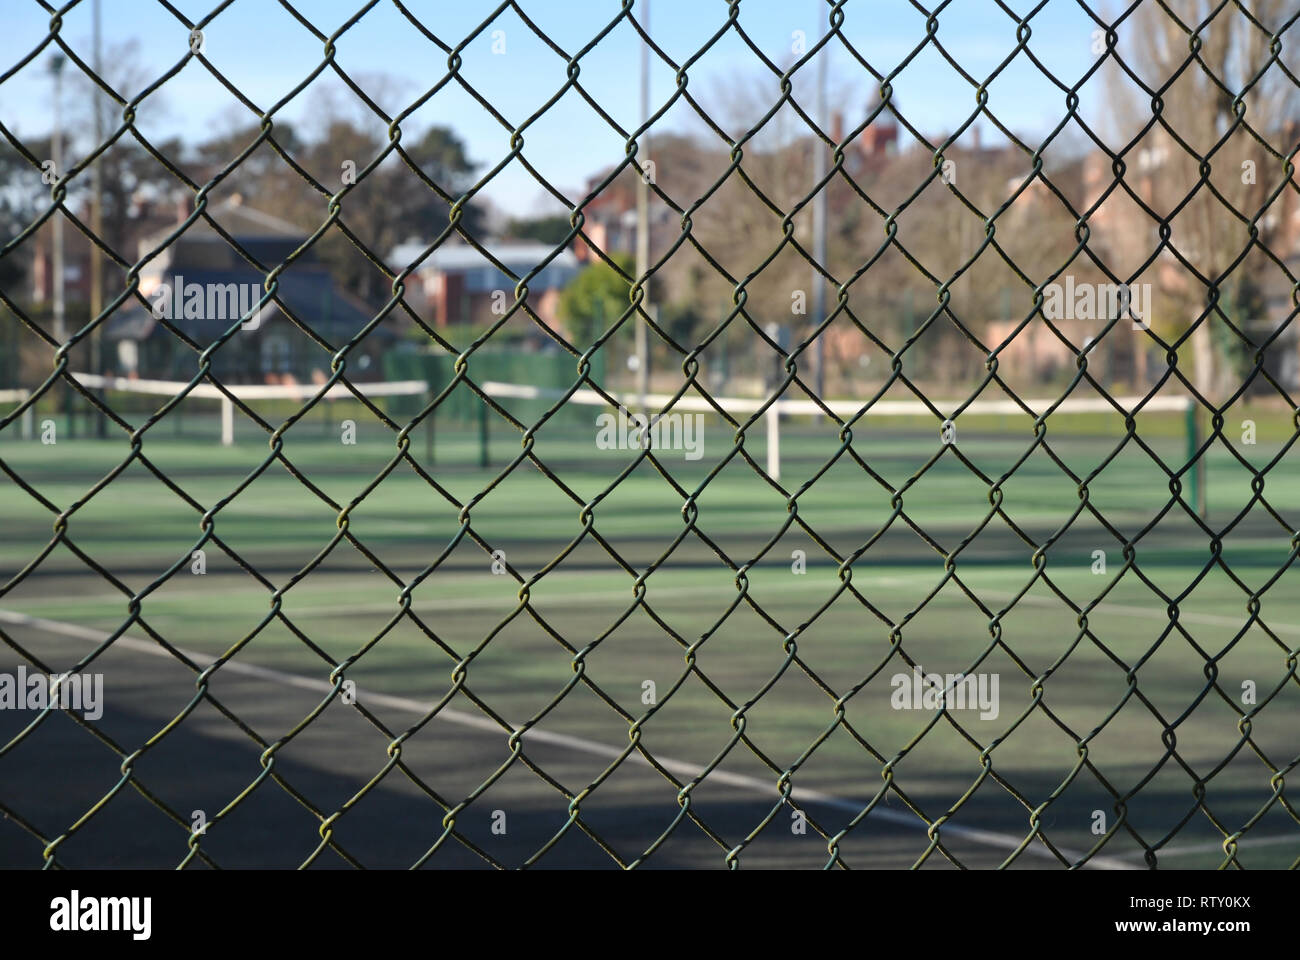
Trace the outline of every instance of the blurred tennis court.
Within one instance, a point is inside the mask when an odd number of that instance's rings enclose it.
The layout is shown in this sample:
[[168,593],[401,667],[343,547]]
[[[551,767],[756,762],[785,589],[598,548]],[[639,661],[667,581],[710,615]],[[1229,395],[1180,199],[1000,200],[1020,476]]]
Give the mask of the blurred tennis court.
[[[1139,414],[1140,447],[1117,414],[1059,411],[1039,445],[1027,415],[959,415],[949,445],[931,416],[863,417],[847,446],[828,417],[787,416],[780,423],[781,493],[733,451],[736,429],[715,414],[702,414],[703,458],[657,450],[619,480],[641,451],[595,448],[595,407],[543,423],[522,460],[520,435],[493,413],[486,458],[476,423],[436,422],[432,458],[413,429],[408,461],[398,460],[394,433],[353,401],[339,401],[284,433],[281,463],[246,420],[224,447],[214,406],[194,399],[182,432],[157,424],[128,465],[129,444],[79,433],[50,444],[0,431],[0,460],[33,489],[0,486],[1,632],[56,673],[103,648],[86,670],[104,673],[104,713],[95,730],[55,710],[17,741],[39,711],[1,711],[6,819],[0,821],[0,862],[35,864],[54,840],[60,864],[172,866],[188,857],[225,866],[469,865],[825,866],[878,867],[1047,867],[1076,862],[1112,829],[1090,867],[1141,867],[1146,846],[1169,868],[1216,867],[1225,861],[1224,838],[1249,828],[1233,851],[1243,866],[1289,867],[1300,858],[1300,827],[1277,793],[1297,753],[1296,596],[1290,539],[1251,493],[1251,473],[1218,444],[1206,452],[1208,516],[1219,527],[1241,514],[1216,556],[1187,506],[1170,507],[1170,475],[1187,456],[1185,417],[1176,411]],[[924,674],[997,676],[997,708],[938,710],[901,702],[914,663]],[[1291,420],[1256,406],[1258,467],[1284,453]],[[1300,506],[1300,481],[1277,468],[1267,473],[1266,501],[1284,515]],[[769,435],[757,417],[742,446],[761,467]],[[1062,465],[1084,478],[1104,463],[1083,499]],[[223,662],[196,701],[198,675],[218,656]],[[500,399],[527,424],[539,416],[521,400]],[[219,504],[197,565],[202,515]],[[268,399],[251,402],[272,422],[287,415]],[[66,538],[54,537],[55,517],[71,505]],[[957,456],[997,482],[993,495]],[[355,444],[339,441],[342,421],[355,424]],[[211,826],[192,842],[195,811]],[[8,646],[0,673],[19,663]]]

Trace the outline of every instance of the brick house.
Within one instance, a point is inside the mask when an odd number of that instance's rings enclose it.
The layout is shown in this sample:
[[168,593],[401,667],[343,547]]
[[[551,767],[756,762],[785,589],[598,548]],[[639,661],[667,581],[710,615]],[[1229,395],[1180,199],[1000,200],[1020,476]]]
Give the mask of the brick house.
[[[513,304],[516,282],[473,246],[460,242],[446,242],[423,260],[407,283],[406,301],[425,319],[442,328],[450,324],[486,324],[500,317],[501,310]],[[578,259],[568,248],[556,253],[554,246],[538,243],[498,243],[484,245],[491,256],[517,276],[523,277],[544,261],[547,265],[528,282],[528,305],[544,323],[559,329],[558,308],[560,294],[581,269]],[[389,259],[399,270],[423,254],[425,247],[418,243],[406,243],[393,250]]]

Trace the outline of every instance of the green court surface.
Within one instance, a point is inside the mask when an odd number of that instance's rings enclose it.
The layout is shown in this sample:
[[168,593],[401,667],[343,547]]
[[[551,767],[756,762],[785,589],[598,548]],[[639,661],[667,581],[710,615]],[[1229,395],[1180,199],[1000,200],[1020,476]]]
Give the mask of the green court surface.
[[[489,468],[481,468],[473,425],[439,425],[433,464],[416,429],[410,452],[435,483],[402,461],[367,493],[396,453],[391,430],[359,417],[356,445],[343,445],[315,422],[289,430],[283,453],[314,491],[276,461],[213,515],[202,576],[192,571],[201,518],[261,466],[269,449],[242,423],[235,447],[222,448],[195,427],[176,437],[163,424],[143,437],[144,456],[200,507],[187,503],[136,460],[68,517],[66,538],[16,581],[54,538],[55,512],[10,480],[0,484],[0,615],[8,671],[19,661],[11,644],[48,651],[65,670],[125,623],[137,654],[104,653],[106,725],[115,709],[144,717],[140,729],[159,730],[194,697],[194,672],[144,654],[155,636],[185,651],[265,669],[255,696],[249,675],[216,671],[211,692],[253,712],[266,743],[288,734],[326,697],[322,725],[343,707],[328,696],[331,670],[345,659],[359,699],[395,733],[415,725],[424,778],[456,812],[456,823],[508,866],[523,862],[569,822],[575,794],[581,819],[630,862],[670,834],[646,862],[723,864],[729,849],[742,866],[825,865],[829,836],[846,866],[998,866],[1037,828],[1071,862],[1096,844],[1095,824],[1117,829],[1093,865],[1142,867],[1145,843],[1168,869],[1222,866],[1224,837],[1241,832],[1235,858],[1244,867],[1288,867],[1300,860],[1300,825],[1284,781],[1300,758],[1300,603],[1288,528],[1252,497],[1251,474],[1220,444],[1208,451],[1208,525],[1227,532],[1218,551],[1183,504],[1170,505],[1170,476],[1109,421],[1082,415],[1047,434],[1051,452],[1082,477],[1122,446],[1085,492],[1038,448],[993,493],[956,454],[996,481],[1033,445],[1027,418],[963,421],[955,449],[914,420],[855,428],[851,449],[880,479],[840,450],[835,429],[794,421],[782,428],[782,493],[736,456],[710,478],[735,441],[721,420],[706,420],[704,456],[693,463],[671,449],[657,456],[670,482],[647,460],[616,484],[636,452],[595,449],[581,424],[541,428],[532,451],[552,477],[527,460],[509,468],[521,446],[501,423],[492,428]],[[78,501],[130,454],[124,440],[61,436],[55,445],[17,439],[12,428],[0,435],[0,461],[59,511]],[[362,722],[349,737],[345,767],[338,741],[303,733],[288,750],[303,767],[362,786],[385,767],[389,738]],[[927,673],[997,677],[997,708],[940,710],[898,703],[913,662]],[[1180,416],[1151,416],[1138,433],[1171,472],[1181,470],[1187,450]],[[1265,476],[1263,498],[1292,530],[1300,503],[1300,478],[1285,455]],[[1258,444],[1238,448],[1260,467],[1286,449],[1289,421],[1258,413]],[[42,791],[32,784],[3,798],[48,839],[69,823],[42,821]],[[635,725],[640,745],[679,779],[676,785],[633,758],[604,777]],[[12,830],[0,844],[6,863],[39,863],[42,844]],[[239,786],[207,803],[222,807],[262,772],[254,754],[223,774]],[[493,810],[518,811],[527,827],[501,838],[486,828]],[[1038,839],[1014,863],[1018,868],[1061,865]],[[94,802],[122,777],[114,760],[82,792]],[[801,834],[779,788],[785,771],[810,824]],[[340,819],[378,834],[368,794]],[[439,837],[444,810],[424,796],[425,844]],[[272,709],[265,690],[297,684],[307,699]],[[766,455],[761,421],[743,444],[760,467]],[[284,826],[312,835],[320,823],[297,807]],[[66,718],[51,717],[7,755],[12,759]],[[302,859],[268,839],[261,853],[281,866]],[[585,837],[578,864],[614,863]],[[680,788],[707,767],[706,776],[680,816]],[[445,698],[444,715],[425,727],[420,713]],[[548,786],[524,761],[563,772]],[[514,760],[507,729],[528,726]],[[330,813],[351,794],[346,788],[319,802]],[[32,719],[5,717],[5,741]],[[208,849],[238,822],[214,824]],[[76,836],[63,845],[69,863],[80,862]],[[116,588],[68,546],[117,577]],[[841,834],[882,790],[875,811]]]

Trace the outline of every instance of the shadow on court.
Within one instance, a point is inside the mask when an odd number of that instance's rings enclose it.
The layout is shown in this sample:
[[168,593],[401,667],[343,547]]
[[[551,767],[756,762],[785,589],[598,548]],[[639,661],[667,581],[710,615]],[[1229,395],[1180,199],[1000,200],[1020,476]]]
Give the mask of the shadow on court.
[[[153,799],[127,783],[56,847],[56,861],[64,867],[174,867],[184,859],[197,810],[210,824],[198,848],[219,867],[298,867],[319,849],[321,819],[348,808],[333,822],[336,850],[326,846],[312,862],[315,867],[346,867],[349,858],[369,868],[406,868],[422,860],[430,868],[488,867],[471,843],[504,867],[519,867],[549,844],[537,865],[552,868],[618,867],[604,843],[628,864],[666,835],[644,866],[664,868],[723,867],[726,855],[770,814],[779,796],[773,783],[765,792],[706,779],[692,794],[689,812],[719,836],[713,838],[676,803],[678,788],[642,762],[630,758],[580,804],[581,824],[569,825],[569,799],[519,760],[455,816],[455,836],[444,830],[445,807],[457,806],[509,758],[508,735],[435,717],[404,743],[400,756],[408,771],[396,767],[353,805],[351,801],[386,766],[390,737],[338,700],[274,753],[273,779],[258,761],[265,748],[205,701],[132,764],[134,779]],[[65,713],[53,712],[0,759],[4,804],[36,834],[9,817],[0,820],[0,867],[40,867],[45,843],[60,837],[122,781],[122,756]],[[93,726],[129,755],[183,711],[194,695],[194,672],[174,660],[114,645],[90,667],[103,673],[103,715]],[[267,745],[284,736],[321,704],[323,691],[286,683],[286,675],[251,675],[222,670],[213,677],[210,691]],[[785,806],[737,856],[742,867],[821,867],[828,861],[827,843],[810,823],[802,831]],[[909,867],[928,844],[923,830],[866,820],[844,840],[840,852],[851,867]],[[611,758],[552,743],[528,743],[523,754],[555,782],[579,792],[608,766]],[[70,665],[91,648],[84,640],[51,635],[47,630],[6,624],[8,633],[46,664]],[[374,711],[395,735],[421,719],[420,714],[383,699]],[[994,867],[1006,852],[952,838],[965,865]],[[811,802],[808,813],[828,834],[842,829],[853,813]],[[0,736],[7,743],[35,718],[36,711],[0,710]],[[18,664],[12,654],[0,662],[0,671],[15,674]],[[951,867],[936,851],[928,865]],[[1050,865],[1050,861],[1023,858],[1023,866]],[[246,791],[223,817],[217,813]]]

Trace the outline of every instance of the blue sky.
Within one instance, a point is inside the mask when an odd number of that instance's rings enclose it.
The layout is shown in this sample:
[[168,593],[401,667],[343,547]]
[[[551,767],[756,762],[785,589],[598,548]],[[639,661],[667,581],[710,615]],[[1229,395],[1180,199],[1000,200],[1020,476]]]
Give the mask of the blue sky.
[[[274,0],[235,0],[206,31],[207,57],[259,107],[268,108],[301,82],[322,59],[322,45]],[[337,62],[394,114],[445,77],[447,57],[410,25],[390,0],[382,0],[338,40]],[[465,48],[461,74],[512,123],[521,123],[565,84],[565,63],[508,10]],[[588,176],[623,158],[623,140],[571,91],[526,133],[525,155],[560,188],[574,192]],[[196,60],[191,62],[139,111],[138,125],[148,136],[178,135],[195,141],[253,118]],[[188,49],[188,30],[165,9],[150,0],[102,0],[105,50],[135,39],[138,69],[149,83],[179,61]],[[975,91],[929,48],[893,82],[903,113],[927,134],[946,131],[965,121],[975,106]],[[892,71],[925,35],[925,17],[905,0],[848,0],[842,33],[878,71]],[[1015,23],[990,0],[955,0],[939,17],[938,38],[971,75],[985,77],[1015,47]],[[624,23],[581,60],[581,82],[612,116],[629,128],[638,122],[639,39]],[[438,94],[402,125],[408,136],[436,122],[453,127],[466,143],[472,159],[486,171],[509,152],[509,133],[454,83]],[[732,30],[689,71],[691,91],[707,104],[719,104],[729,86],[770,105],[779,95],[778,83]],[[792,61],[792,35],[802,29],[811,45],[826,30],[826,0],[741,0],[740,22],[763,53],[783,66]],[[1012,129],[1030,134],[1048,131],[1064,112],[1064,96],[1020,56],[990,88],[990,108]],[[1092,24],[1073,0],[1050,0],[1032,21],[1031,49],[1069,84],[1090,68]],[[728,18],[724,0],[652,0],[650,34],[679,62],[694,53]],[[522,9],[562,48],[573,54],[619,13],[618,0],[521,0]],[[45,53],[0,86],[0,118],[21,136],[41,137],[49,131],[52,96]],[[498,6],[484,0],[409,0],[406,7],[449,46],[461,41]],[[49,16],[33,0],[5,0],[5,52],[0,55],[0,70],[7,70],[46,36]],[[869,91],[869,77],[838,44],[829,54],[832,106],[844,110],[849,127],[858,122]],[[513,216],[541,212],[542,191],[519,164],[511,164],[487,187],[486,196]],[[309,127],[330,111],[320,89],[342,86],[329,70],[276,115]],[[364,0],[302,0],[294,6],[322,32],[329,35],[364,5]],[[89,62],[92,2],[85,0],[65,15],[61,35]],[[652,61],[651,110],[657,109],[676,88],[672,68]],[[654,129],[703,132],[701,121],[680,101]],[[796,74],[795,94],[812,110],[813,62]],[[175,5],[194,21],[206,15],[215,3],[178,0]],[[1101,103],[1099,76],[1082,94],[1085,112]],[[1028,13],[1028,0],[1011,0],[1012,7]],[[65,111],[74,116],[76,107],[65,94]]]

